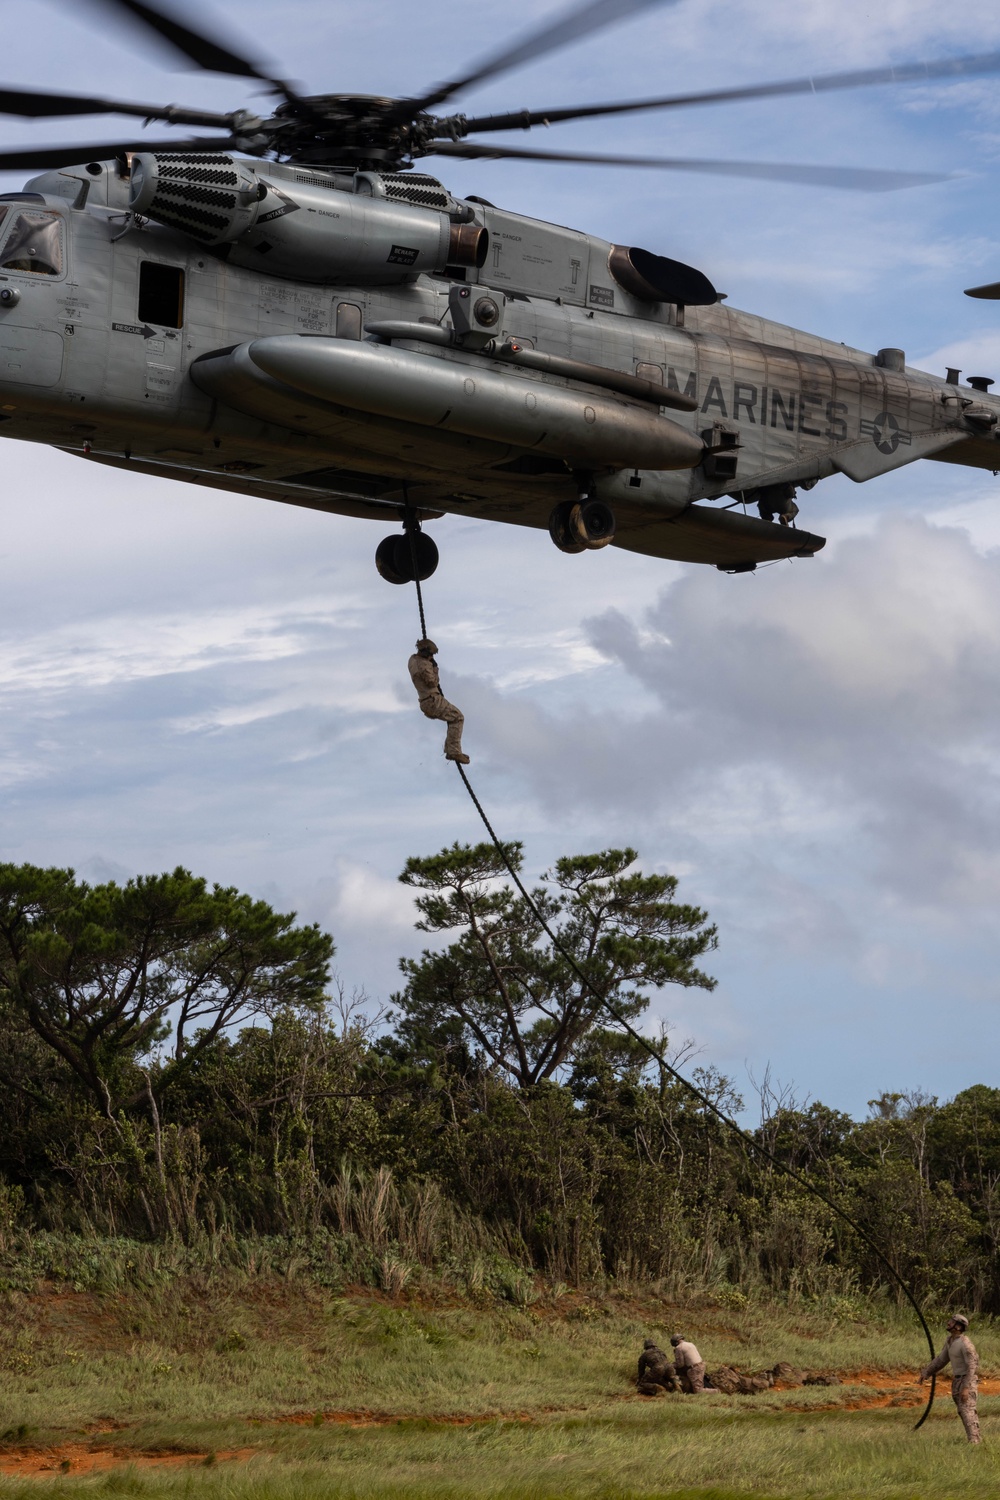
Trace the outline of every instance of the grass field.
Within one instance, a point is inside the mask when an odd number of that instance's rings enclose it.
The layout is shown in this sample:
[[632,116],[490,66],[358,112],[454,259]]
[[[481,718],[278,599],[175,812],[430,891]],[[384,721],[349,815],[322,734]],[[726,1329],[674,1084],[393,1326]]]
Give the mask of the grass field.
[[[4,1496],[118,1494],[198,1500],[309,1500],[313,1497],[595,1497],[875,1497],[879,1500],[1000,1495],[1000,1395],[981,1398],[985,1445],[969,1450],[944,1386],[930,1422],[915,1435],[915,1368],[927,1357],[913,1322],[890,1313],[861,1319],[859,1307],[736,1309],[709,1302],[680,1309],[654,1297],[547,1295],[521,1308],[483,1297],[480,1307],[430,1293],[392,1300],[366,1292],[333,1296],[309,1282],[185,1277],[152,1292],[140,1289],[108,1297],[63,1288],[5,1294],[0,1325],[0,1491]],[[806,1369],[841,1373],[844,1385],[769,1392],[756,1397],[637,1397],[631,1382],[643,1335],[665,1339],[676,1329],[693,1335],[708,1363],[756,1369],[784,1360]],[[1000,1387],[1000,1331],[974,1326],[989,1391]]]

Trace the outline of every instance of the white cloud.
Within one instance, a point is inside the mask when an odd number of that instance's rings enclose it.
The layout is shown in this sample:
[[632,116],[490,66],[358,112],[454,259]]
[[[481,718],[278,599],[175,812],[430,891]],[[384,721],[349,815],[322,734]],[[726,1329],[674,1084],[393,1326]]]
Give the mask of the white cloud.
[[[821,565],[778,571],[765,588],[748,578],[744,589],[722,591],[716,578],[693,573],[662,598],[652,621],[673,644],[643,647],[621,618],[595,621],[595,639],[661,700],[660,729],[671,737],[680,766],[672,779],[688,806],[731,802],[730,831],[735,842],[750,832],[824,840],[852,830],[868,854],[856,862],[881,895],[946,905],[956,926],[970,908],[985,912],[996,899],[1000,869],[1000,700],[995,671],[1000,655],[1000,553],[981,554],[963,531],[894,517],[869,537],[846,540]],[[628,773],[609,788],[611,797],[639,787],[649,796],[654,780],[655,733],[649,720],[628,741],[641,747]]]
[[411,936],[415,917],[414,896],[411,890],[394,879],[387,878],[372,868],[345,861],[332,883],[333,888],[328,897],[331,924],[337,932],[364,930],[373,941],[403,943]]
[[296,627],[307,619],[310,625],[335,623],[332,614],[307,616],[290,610],[268,613],[249,607],[240,610],[216,611],[199,616],[183,615],[164,616],[118,615],[17,641],[6,640],[0,653],[0,695],[24,692],[55,695],[82,686],[92,689],[206,669],[227,662],[269,662],[297,655],[304,649],[305,637]]
[[[632,841],[650,866],[683,871],[683,894],[708,905],[723,927],[716,994],[667,994],[662,1009],[730,1069],[771,1060],[812,1094],[859,1108],[882,1087],[918,1082],[942,1094],[976,1080],[996,1042],[994,906],[998,887],[997,685],[1000,511],[989,476],[926,464],[864,487],[831,480],[809,495],[806,522],[832,539],[817,560],[736,579],[614,552],[579,559],[558,556],[544,535],[454,519],[436,525],[443,563],[425,593],[448,692],[466,710],[474,777],[503,836],[524,837],[532,870],[564,851]],[[407,856],[483,835],[460,783],[441,757],[441,727],[421,719],[404,668],[416,631],[415,600],[374,577],[375,527],[90,467],[60,454],[6,442],[0,573],[0,755],[6,857],[119,873],[185,865],[333,926],[345,979],[386,995],[396,982],[398,953],[420,949],[397,873]],[[993,79],[629,117],[542,134],[538,144],[623,151],[961,170],[968,179],[884,199],[731,181],[492,164],[439,167],[454,188],[704,266],[739,306],[867,348],[899,344],[928,368],[1000,375],[1000,308],[962,298],[962,287],[1000,275],[1000,198],[995,185],[997,90]],[[1000,14],[978,13],[971,43],[966,12],[924,0],[866,1],[681,0],[461,100],[483,110],[705,88],[998,47]],[[516,0],[503,11],[381,0],[373,7],[289,0],[278,33],[266,0],[213,0],[203,22],[228,24],[310,89],[413,92],[484,54],[562,3]],[[5,16],[5,75],[27,86],[95,90],[225,109],[258,103],[239,80],[183,72],[111,25],[96,39],[82,7],[39,0]],[[945,995],[977,1009],[984,1047],[967,1063],[940,1046]],[[7,143],[112,136],[113,121],[5,122]]]

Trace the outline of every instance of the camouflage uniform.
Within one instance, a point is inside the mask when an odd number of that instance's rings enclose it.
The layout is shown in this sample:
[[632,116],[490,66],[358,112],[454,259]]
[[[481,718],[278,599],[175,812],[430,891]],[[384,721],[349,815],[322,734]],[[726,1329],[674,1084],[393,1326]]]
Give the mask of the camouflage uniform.
[[978,1376],[979,1359],[977,1351],[966,1333],[967,1321],[964,1317],[956,1317],[949,1325],[948,1337],[942,1350],[921,1372],[921,1380],[939,1372],[950,1362],[952,1369],[952,1396],[963,1424],[968,1442],[975,1445],[981,1442],[977,1408]]
[[683,1391],[687,1393],[699,1393],[705,1390],[705,1364],[699,1352],[694,1344],[676,1335],[670,1341],[673,1347],[675,1368]]
[[[772,1388],[776,1382],[773,1371],[762,1371],[754,1373],[741,1373],[732,1367],[724,1365],[704,1377],[706,1386],[720,1391],[724,1394],[756,1395]],[[801,1379],[795,1383],[801,1384]]]
[[465,719],[460,710],[443,697],[440,687],[439,669],[434,657],[438,649],[433,642],[425,638],[416,643],[416,651],[408,660],[408,670],[419,697],[419,706],[426,717],[446,722],[447,726],[444,753],[447,758],[465,764],[469,764],[469,757],[462,752],[461,738]]
[[647,1339],[638,1361],[638,1371],[637,1388],[638,1392],[645,1395],[658,1395],[662,1390],[675,1391],[680,1389],[674,1365],[664,1351],[659,1348],[652,1339]]

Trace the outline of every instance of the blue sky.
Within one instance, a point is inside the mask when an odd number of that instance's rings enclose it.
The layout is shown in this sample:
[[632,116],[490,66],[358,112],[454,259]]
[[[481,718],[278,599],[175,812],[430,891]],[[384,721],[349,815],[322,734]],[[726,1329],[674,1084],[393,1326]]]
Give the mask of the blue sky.
[[[476,783],[503,835],[523,837],[533,872],[561,853],[631,841],[647,866],[679,873],[685,898],[705,903],[720,926],[716,993],[666,991],[651,1009],[743,1085],[748,1068],[855,1113],[882,1089],[921,1088],[944,1097],[974,1082],[998,1082],[997,906],[1000,895],[1000,480],[927,462],[862,487],[834,478],[803,498],[803,523],[831,539],[820,557],[735,578],[615,552],[564,558],[543,535],[454,518],[436,525],[443,560],[426,596],[447,690],[465,709]],[[72,865],[91,879],[187,865],[330,927],[344,983],[383,1000],[395,985],[398,955],[418,951],[409,894],[395,879],[407,855],[480,836],[470,805],[440,754],[440,731],[418,715],[404,666],[417,630],[413,595],[380,582],[371,561],[381,528],[87,466],[67,455],[6,442],[0,548],[0,753],[5,858]],[[531,137],[539,146],[943,170],[961,175],[939,186],[880,196],[656,173],[502,164],[429,164],[453,189],[698,264],[736,305],[863,347],[900,346],[924,368],[1000,376],[1000,307],[963,298],[962,287],[1000,277],[1000,76],[946,87],[905,87],[567,126]],[[920,0],[758,5],[680,0],[470,95],[477,112],[682,91],[1000,48],[1000,17],[980,12],[971,44],[966,14]],[[474,4],[291,0],[276,11],[257,0],[214,0],[191,14],[231,27],[312,90],[410,93],[446,77],[558,6]],[[4,16],[7,82],[229,108],[250,102],[240,82],[179,72],[95,3],[37,0]],[[8,120],[5,142],[114,138],[114,120],[29,125]]]

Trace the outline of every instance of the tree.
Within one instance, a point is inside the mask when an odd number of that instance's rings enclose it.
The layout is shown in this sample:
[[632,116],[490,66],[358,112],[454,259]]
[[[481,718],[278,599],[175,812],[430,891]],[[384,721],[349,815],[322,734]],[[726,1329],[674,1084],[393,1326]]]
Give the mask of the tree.
[[[211,887],[185,870],[92,887],[75,880],[73,871],[4,864],[0,866],[0,1000],[21,1015],[34,1032],[63,1059],[109,1120],[120,1108],[159,1093],[226,1029],[261,1014],[270,1016],[287,1006],[313,1008],[321,1006],[333,941],[315,926],[293,927],[294,915],[282,915],[232,888]],[[148,1061],[145,1079],[137,1066]]]
[[[462,935],[442,952],[425,951],[418,960],[401,960],[406,989],[395,997],[399,1033],[417,1050],[467,1044],[524,1089],[554,1077],[570,1063],[589,1032],[609,1019],[605,1008],[546,937],[529,905],[505,879],[505,866],[493,844],[456,845],[430,858],[411,858],[399,879],[420,892],[418,930],[435,933],[459,930]],[[675,903],[676,877],[635,872],[636,851],[629,848],[561,858],[532,895],[540,911],[600,994],[631,1022],[648,1007],[650,989],[672,983],[712,990],[716,982],[698,969],[694,961],[717,946],[717,931],[700,908]],[[514,869],[523,863],[520,843],[505,846]]]

